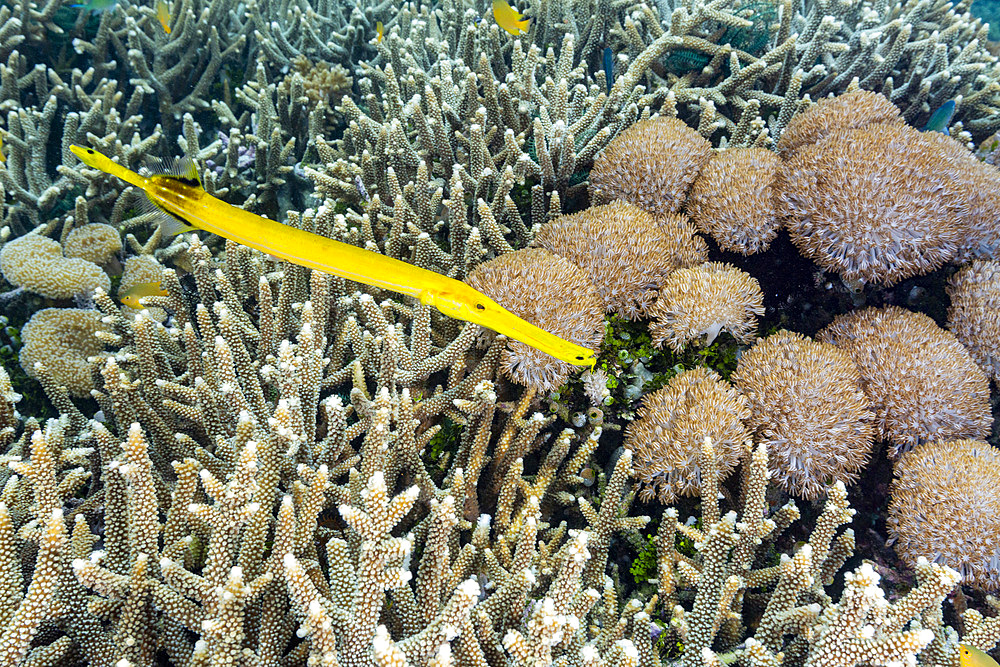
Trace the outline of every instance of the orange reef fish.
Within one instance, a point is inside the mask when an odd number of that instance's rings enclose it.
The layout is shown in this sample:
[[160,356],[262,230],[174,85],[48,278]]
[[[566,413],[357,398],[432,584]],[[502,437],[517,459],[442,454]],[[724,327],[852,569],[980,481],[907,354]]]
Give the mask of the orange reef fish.
[[558,337],[514,315],[488,297],[461,281],[370,251],[267,219],[231,205],[208,194],[202,187],[193,163],[189,162],[182,174],[143,176],[124,167],[92,149],[73,145],[70,150],[86,165],[114,176],[144,191],[152,203],[167,214],[174,228],[165,223],[165,232],[182,231],[187,226],[210,232],[289,262],[380,288],[411,296],[453,318],[475,323],[531,346],[572,365],[593,367],[596,361],[593,351]]
[[979,649],[966,644],[959,644],[959,651],[960,667],[998,667],[998,663],[986,653]]
[[165,0],[156,0],[156,15],[164,31],[169,34],[171,33],[171,29],[170,24],[171,14],[169,6]]
[[499,26],[512,35],[518,35],[528,30],[530,19],[526,19],[514,9],[504,0],[493,0],[493,13],[495,21]]
[[137,310],[144,308],[140,300],[145,297],[152,296],[167,296],[168,292],[164,289],[159,281],[136,284],[120,295],[120,300],[122,304]]
[[377,21],[376,27],[377,37],[377,43],[380,43],[382,40],[384,32],[384,27],[382,21]]

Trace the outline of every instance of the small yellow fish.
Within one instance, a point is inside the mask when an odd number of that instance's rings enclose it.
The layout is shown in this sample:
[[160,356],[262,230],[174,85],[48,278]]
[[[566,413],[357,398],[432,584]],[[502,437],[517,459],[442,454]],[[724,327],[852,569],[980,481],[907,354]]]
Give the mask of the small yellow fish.
[[530,19],[526,19],[504,0],[493,0],[493,13],[496,23],[511,35],[518,35],[528,30]]
[[6,162],[6,158],[3,152],[3,140],[4,132],[0,130],[0,162]]
[[164,31],[169,34],[171,33],[171,29],[170,24],[171,14],[169,6],[165,0],[156,0],[156,11],[157,17]]
[[159,281],[136,284],[121,294],[120,299],[121,303],[130,308],[140,310],[144,308],[141,302],[141,298],[152,296],[167,296],[168,292],[163,289],[162,285]]
[[998,667],[998,663],[986,653],[979,649],[966,644],[959,644],[960,657],[960,667]]
[[441,274],[374,252],[261,217],[215,198],[203,189],[193,164],[189,164],[182,174],[143,176],[128,169],[92,149],[74,145],[69,148],[84,164],[114,176],[144,191],[151,202],[165,213],[174,229],[166,228],[167,234],[176,231],[177,223],[189,225],[302,266],[416,298],[423,304],[434,307],[446,316],[480,325],[531,346],[572,365],[593,367],[596,362],[594,351],[561,338],[513,314],[488,297],[465,283]]
[[383,23],[381,21],[377,21],[376,27],[377,35],[377,43],[381,42],[383,37],[384,31]]

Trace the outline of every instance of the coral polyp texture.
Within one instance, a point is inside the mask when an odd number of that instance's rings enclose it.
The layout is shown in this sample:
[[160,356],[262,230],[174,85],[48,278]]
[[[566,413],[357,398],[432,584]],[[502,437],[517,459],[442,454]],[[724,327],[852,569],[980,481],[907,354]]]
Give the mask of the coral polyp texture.
[[119,286],[118,295],[121,296],[131,288],[141,284],[158,282],[162,280],[164,267],[153,255],[137,255],[128,258],[124,263],[122,276]]
[[741,356],[731,380],[749,400],[751,414],[745,422],[757,443],[767,447],[771,466],[771,478],[791,494],[811,500],[821,497],[832,482],[853,483],[868,460],[872,449],[874,431],[869,403],[861,388],[861,377],[854,362],[846,353],[827,343],[818,342],[793,332],[782,330],[761,340]]
[[963,229],[959,218],[962,184],[941,176],[947,168],[943,155],[915,129],[900,123],[881,123],[854,129],[834,129],[817,143],[801,147],[786,163],[779,181],[777,201],[793,241],[803,255],[813,260],[822,268],[839,274],[849,284],[876,283],[890,285],[903,279],[933,271],[955,255]]
[[750,416],[749,404],[746,398],[711,369],[697,368],[673,377],[666,386],[644,397],[634,420],[626,429],[625,446],[634,453],[632,463],[637,478],[641,483],[640,497],[647,501],[656,498],[660,503],[670,504],[678,496],[697,495],[702,482],[701,451],[707,437],[714,448],[715,466],[719,479],[724,479],[736,466],[745,452],[749,434],[742,421]]
[[949,280],[947,291],[951,301],[948,311],[947,327],[965,347],[978,365],[995,383],[1000,382],[1000,262],[977,260],[955,273]]
[[19,362],[29,376],[36,377],[47,372],[56,384],[65,387],[72,396],[87,398],[94,387],[94,382],[89,357],[101,354],[104,348],[96,334],[107,330],[99,312],[92,310],[61,308],[46,308],[36,312],[22,330],[21,334],[24,345],[20,351]]
[[903,123],[899,109],[883,95],[866,90],[852,90],[841,95],[821,99],[804,111],[795,115],[783,131],[776,145],[776,149],[783,158],[787,159],[804,146],[815,144],[836,130],[860,128],[875,123]]
[[3,245],[0,251],[0,267],[6,280],[15,285],[49,298],[58,299],[67,299],[92,292],[98,288],[110,290],[110,278],[98,265],[85,259],[64,257],[62,247],[58,241],[36,234],[28,234]]
[[747,273],[729,264],[718,262],[710,262],[694,267],[677,270],[669,276],[649,312],[653,320],[650,327],[653,343],[680,353],[687,344],[710,345],[723,330],[742,343],[751,343],[756,330],[757,317],[764,313],[762,292],[758,281]]
[[977,588],[993,591],[1000,589],[1000,494],[995,493],[1000,483],[1000,452],[986,442],[963,439],[922,444],[901,457],[895,468],[895,478],[890,487],[887,527],[897,553],[911,567],[921,558],[956,569],[964,582]]
[[775,210],[774,197],[774,182],[782,160],[772,151],[757,147],[734,147],[715,152],[694,181],[685,209],[698,230],[711,236],[723,250],[749,255],[766,250],[777,234],[781,221]]
[[[501,255],[476,267],[466,280],[468,284],[481,291],[514,314],[568,341],[590,348],[596,348],[602,340],[604,300],[585,272],[570,261],[543,248],[530,248]],[[555,389],[565,382],[571,370],[570,365],[522,342],[510,340],[502,354],[501,368],[506,376],[523,385],[541,390]]]
[[923,141],[937,148],[946,164],[941,168],[946,180],[955,190],[953,195],[957,201],[957,217],[961,230],[953,262],[959,264],[975,259],[994,259],[1000,249],[1000,200],[994,195],[1000,188],[1000,169],[979,159],[964,145],[955,139],[940,133],[922,133]]
[[875,413],[876,438],[890,444],[890,454],[897,456],[923,442],[964,438],[986,438],[992,422],[989,404],[989,380],[955,336],[937,325],[929,316],[893,306],[883,308],[868,308],[839,316],[816,336],[819,340],[836,345],[854,360],[862,377],[863,387]]
[[635,205],[618,200],[610,204],[591,207],[579,213],[562,216],[540,227],[535,236],[534,243],[568,259],[585,271],[603,297],[606,309],[628,319],[637,319],[645,315],[667,277],[675,269],[699,264],[707,258],[707,247],[689,224],[679,221],[671,233],[650,214]]
[[108,264],[123,248],[120,233],[117,229],[109,225],[97,223],[91,223],[73,229],[68,234],[63,245],[63,254],[69,258],[79,258],[101,266]]
[[655,215],[673,214],[681,208],[698,173],[708,160],[711,153],[711,144],[696,131],[677,118],[655,117],[637,123],[624,131],[609,143],[596,157],[590,176],[590,193],[594,204],[620,199],[634,204]]

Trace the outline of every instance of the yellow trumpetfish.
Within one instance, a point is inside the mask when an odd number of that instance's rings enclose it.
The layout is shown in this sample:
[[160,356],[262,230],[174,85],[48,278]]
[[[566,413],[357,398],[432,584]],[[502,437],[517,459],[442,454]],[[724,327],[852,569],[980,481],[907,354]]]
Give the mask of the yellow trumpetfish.
[[494,18],[498,25],[512,35],[518,35],[527,31],[530,23],[530,19],[524,19],[522,15],[508,4],[505,0],[493,0],[492,6]]
[[959,644],[959,651],[960,667],[998,667],[997,662],[991,658],[988,654],[981,650],[972,646],[965,644]]
[[531,346],[572,365],[593,367],[596,360],[592,350],[562,339],[512,314],[487,296],[458,280],[376,253],[270,220],[231,205],[208,194],[202,187],[192,164],[187,174],[143,176],[124,167],[92,149],[73,145],[70,150],[85,164],[114,176],[144,191],[153,204],[182,223],[220,236],[296,264],[373,286],[412,296],[448,316],[480,325]]

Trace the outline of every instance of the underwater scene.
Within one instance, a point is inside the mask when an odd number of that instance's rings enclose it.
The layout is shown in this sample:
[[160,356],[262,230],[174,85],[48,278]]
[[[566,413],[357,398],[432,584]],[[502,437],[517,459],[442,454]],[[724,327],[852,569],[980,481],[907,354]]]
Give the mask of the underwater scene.
[[996,667],[1000,651],[1000,62],[1000,2],[974,0],[0,0],[0,667]]

